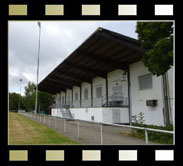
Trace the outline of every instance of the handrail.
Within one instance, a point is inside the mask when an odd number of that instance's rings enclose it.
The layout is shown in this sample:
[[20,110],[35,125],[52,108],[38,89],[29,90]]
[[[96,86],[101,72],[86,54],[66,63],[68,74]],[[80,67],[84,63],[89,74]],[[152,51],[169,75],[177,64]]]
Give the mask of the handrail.
[[[60,117],[54,116],[43,114],[37,114],[38,115],[42,115],[46,116],[45,115],[49,117],[55,117],[55,119],[64,119],[64,122],[65,123],[66,123],[65,121],[68,120],[77,121],[78,123],[80,122],[84,122],[91,123],[100,124],[101,132],[101,144],[103,144],[102,124],[103,125],[115,126],[128,128],[135,129],[144,130],[145,132],[145,137],[146,145],[148,145],[148,131],[158,132],[162,133],[173,134],[176,132],[172,131],[165,130],[155,129],[150,128],[135,126],[127,125],[115,124],[100,122],[88,121],[86,120],[76,119],[64,117]],[[18,112],[21,114],[31,114],[29,113],[21,112],[23,113]],[[32,115],[33,114],[37,115],[34,113],[33,112]],[[79,129],[78,127],[78,131],[79,131]],[[79,134],[78,132],[78,136],[79,136]],[[79,124],[78,126],[79,127]]]
[[78,119],[67,118],[59,117],[55,117],[58,118],[65,119],[77,121],[86,122],[99,124],[108,125],[122,127],[130,128],[135,129],[146,130],[150,131],[159,132],[165,133],[174,134],[174,131],[163,130],[157,129],[148,128],[135,126],[125,125],[114,124],[101,122],[97,122],[84,120]]

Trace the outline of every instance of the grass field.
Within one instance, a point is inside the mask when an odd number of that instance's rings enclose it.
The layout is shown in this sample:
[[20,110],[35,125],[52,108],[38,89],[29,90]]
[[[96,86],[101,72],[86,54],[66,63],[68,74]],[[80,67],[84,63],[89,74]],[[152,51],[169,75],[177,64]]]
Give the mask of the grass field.
[[72,144],[80,144],[75,141],[72,140],[49,128],[34,121],[20,115],[16,113],[10,112],[9,115],[9,145],[45,145]]

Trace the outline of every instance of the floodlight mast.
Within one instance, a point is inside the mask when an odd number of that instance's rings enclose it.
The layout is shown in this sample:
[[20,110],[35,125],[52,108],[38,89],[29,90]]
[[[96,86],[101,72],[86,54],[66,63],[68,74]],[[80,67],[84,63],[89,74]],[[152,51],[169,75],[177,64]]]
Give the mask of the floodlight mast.
[[21,92],[21,87],[22,79],[19,79],[20,83],[20,94],[19,101],[19,105],[18,110],[20,110],[20,104]]
[[36,95],[35,108],[35,114],[37,114],[37,107],[38,101],[37,103],[38,97],[38,85],[39,71],[39,63],[40,49],[40,45],[41,31],[41,23],[39,22],[37,23],[39,27],[39,38],[38,49],[38,53],[37,66],[37,74],[36,87]]

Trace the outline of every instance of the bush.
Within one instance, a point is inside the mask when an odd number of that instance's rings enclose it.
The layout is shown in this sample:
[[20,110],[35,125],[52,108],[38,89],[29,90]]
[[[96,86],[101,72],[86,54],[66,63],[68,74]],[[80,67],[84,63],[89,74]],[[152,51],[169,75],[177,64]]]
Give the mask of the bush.
[[[163,133],[151,131],[148,131],[148,135],[149,141],[150,141],[162,144],[173,144],[173,134]],[[147,125],[143,124],[133,123],[134,126],[144,127],[146,128],[150,128],[164,130],[173,131],[173,125],[162,127],[163,126]],[[146,131],[142,130],[135,129],[133,133],[131,134],[134,136],[145,140],[145,132]]]

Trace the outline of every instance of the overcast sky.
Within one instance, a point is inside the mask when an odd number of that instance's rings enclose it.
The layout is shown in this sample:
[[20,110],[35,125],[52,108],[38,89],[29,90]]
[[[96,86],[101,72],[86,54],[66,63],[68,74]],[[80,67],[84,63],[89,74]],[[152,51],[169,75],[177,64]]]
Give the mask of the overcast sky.
[[[68,56],[92,33],[96,30],[99,26],[122,34],[133,38],[137,38],[137,34],[135,33],[136,25],[136,21],[72,21],[41,21],[41,42],[40,59],[39,78],[39,82],[45,78],[56,66]],[[20,93],[20,78],[23,80],[21,86],[21,94],[24,95],[24,88],[29,81],[36,83],[37,65],[38,48],[39,30],[38,26],[36,21],[10,21],[9,24],[9,91],[12,92]]]

